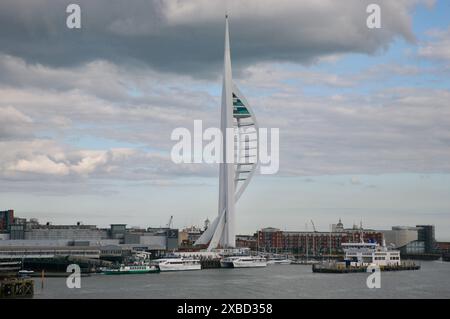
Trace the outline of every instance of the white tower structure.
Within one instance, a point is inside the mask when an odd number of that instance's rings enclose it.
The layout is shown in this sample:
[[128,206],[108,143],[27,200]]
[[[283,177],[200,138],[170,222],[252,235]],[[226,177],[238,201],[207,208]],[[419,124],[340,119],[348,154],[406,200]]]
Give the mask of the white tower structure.
[[[219,192],[218,215],[208,228],[194,244],[208,244],[208,251],[217,248],[235,248],[235,204],[243,193],[255,171],[258,163],[258,127],[254,114],[245,98],[233,82],[232,78],[231,59],[229,37],[228,15],[225,19],[224,69],[221,108],[221,130],[223,138],[219,178]],[[226,133],[230,130],[234,132],[233,137]]]

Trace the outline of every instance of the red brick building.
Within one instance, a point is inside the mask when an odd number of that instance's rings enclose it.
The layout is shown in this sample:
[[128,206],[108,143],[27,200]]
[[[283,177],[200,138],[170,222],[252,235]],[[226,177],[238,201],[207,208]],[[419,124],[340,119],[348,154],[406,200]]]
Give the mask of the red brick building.
[[256,234],[252,235],[236,235],[236,247],[239,248],[249,248],[252,250],[257,250],[257,241]]
[[341,244],[348,242],[360,242],[360,236],[362,235],[365,242],[369,241],[382,243],[383,239],[383,234],[373,230],[349,229],[344,229],[332,232],[312,232],[290,231],[284,231],[274,228],[264,228],[258,232],[257,250],[262,251],[277,253],[290,253],[302,255],[312,255],[316,256],[342,253]]

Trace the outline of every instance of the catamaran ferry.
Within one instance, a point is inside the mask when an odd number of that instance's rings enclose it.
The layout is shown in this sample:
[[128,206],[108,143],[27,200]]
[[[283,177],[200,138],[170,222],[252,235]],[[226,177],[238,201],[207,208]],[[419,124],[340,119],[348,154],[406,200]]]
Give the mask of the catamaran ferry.
[[384,243],[383,243],[382,247],[376,243],[367,243],[361,242],[359,243],[342,243],[342,247],[345,253],[345,261],[351,265],[349,266],[366,266],[374,264],[380,266],[401,266],[400,251],[396,250],[388,250]]
[[201,264],[199,259],[189,258],[167,258],[163,259],[159,259],[154,261],[156,263],[159,268],[161,272],[174,271],[200,270],[201,270]]
[[103,270],[103,274],[110,275],[131,274],[157,273],[159,270],[157,266],[146,264],[134,264],[130,265],[122,265],[118,268],[107,268]]
[[292,260],[287,258],[277,257],[272,257],[267,259],[267,265],[288,265],[292,263]]
[[267,262],[265,258],[264,257],[254,256],[230,256],[232,257],[227,257],[223,258],[220,262],[222,268],[244,268],[261,267],[265,267],[267,266]]

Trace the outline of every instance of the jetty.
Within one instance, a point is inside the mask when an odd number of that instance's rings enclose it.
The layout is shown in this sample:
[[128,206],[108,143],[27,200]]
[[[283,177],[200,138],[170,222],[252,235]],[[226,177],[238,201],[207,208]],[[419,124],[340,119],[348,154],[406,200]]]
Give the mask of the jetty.
[[[353,273],[368,272],[368,267],[371,265],[360,265],[356,266],[352,265],[349,265],[345,263],[325,263],[321,264],[312,264],[312,271],[315,273]],[[380,271],[391,271],[414,270],[419,270],[420,266],[415,263],[410,261],[406,261],[399,264],[393,265],[378,265]]]
[[18,273],[21,268],[21,262],[10,261],[12,262],[0,262],[0,298],[29,298],[33,297],[34,293],[34,280],[27,278],[19,278]]

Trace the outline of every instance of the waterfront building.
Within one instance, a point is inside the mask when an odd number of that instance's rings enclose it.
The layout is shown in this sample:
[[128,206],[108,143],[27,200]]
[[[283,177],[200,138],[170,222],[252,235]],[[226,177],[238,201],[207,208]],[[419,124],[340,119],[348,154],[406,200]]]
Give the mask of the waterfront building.
[[425,246],[425,253],[428,254],[434,253],[436,250],[435,230],[435,226],[433,225],[415,225],[418,229],[418,239],[419,241],[423,241]]
[[14,222],[14,210],[7,210],[3,211],[0,211],[0,233],[4,232],[8,232],[10,227]]
[[135,250],[146,251],[150,252],[155,255],[159,255],[164,252],[171,251],[178,249],[178,229],[176,229],[165,227],[160,227],[154,228],[150,227],[144,230],[142,229],[127,229],[124,235],[123,245],[122,246],[131,248]]
[[435,259],[439,257],[436,244],[435,235],[435,229],[434,225],[418,225],[414,227],[406,226],[395,226],[390,230],[382,230],[381,232],[384,234],[387,246],[395,248],[400,250],[401,254],[409,258],[424,259]]
[[436,242],[436,246],[438,251],[442,253],[449,253],[450,251],[450,242]]
[[149,227],[146,232],[154,236],[163,236],[165,239],[165,250],[169,250],[172,251],[177,249],[178,247],[178,242],[179,230],[177,229],[167,227],[163,227],[155,228]]
[[[200,228],[201,227],[192,226],[191,227],[187,227],[183,229],[179,232],[179,239],[178,237],[179,243],[178,241],[179,246],[183,246],[188,247],[193,245],[200,237],[203,233],[205,231]],[[205,224],[205,229],[207,229],[206,222]]]
[[[9,226],[9,233],[2,233],[0,239],[0,252],[4,252],[3,257],[11,255],[11,251],[25,252],[25,250],[31,255],[37,255],[43,258],[49,258],[53,255],[47,251],[51,250],[68,251],[68,256],[72,255],[76,248],[84,249],[95,249],[100,250],[99,257],[111,260],[117,260],[125,256],[129,256],[135,250],[151,252],[155,256],[178,248],[178,230],[170,228],[127,229],[126,224],[112,224],[109,229],[101,229],[94,225],[83,225],[80,221],[74,225],[52,225],[49,221],[45,224],[41,224],[35,219],[28,220],[21,218],[15,218],[14,223]],[[47,253],[38,253],[45,250]],[[64,249],[69,247],[69,251]],[[64,253],[57,253],[60,255]]]
[[402,255],[424,255],[426,250],[425,249],[425,242],[416,240],[412,241],[411,241],[404,245],[398,248],[400,251]]
[[329,232],[311,231],[282,231],[279,229],[270,227],[259,230],[257,236],[257,246],[258,250],[273,253],[290,253],[302,255],[316,256],[342,254],[342,243],[355,243],[363,241],[377,242],[380,243],[383,241],[383,234],[375,230],[356,228],[346,229],[341,226],[333,231]]
[[24,240],[55,240],[62,239],[74,241],[96,241],[104,239],[108,239],[107,230],[98,229],[95,225],[82,225],[80,222],[75,225],[52,225],[50,224],[34,226],[28,229],[25,229],[24,236]]
[[236,247],[239,248],[248,248],[251,250],[257,250],[257,234],[253,234],[255,235],[236,235]]
[[397,248],[404,246],[414,241],[418,240],[418,227],[400,226],[395,226],[390,230],[384,230],[380,231],[384,234],[385,241],[387,246],[391,246]]
[[[236,248],[235,217],[235,205],[246,188],[257,167],[258,129],[255,117],[246,99],[234,83],[232,77],[228,16],[225,17],[224,68],[221,111],[221,124],[220,128],[223,136],[220,168],[219,169],[219,191],[218,214],[208,228],[196,242],[195,245],[208,245],[207,251],[218,248]],[[231,137],[226,133],[230,130],[234,131],[235,135]]]
[[344,231],[344,227],[342,222],[340,218],[339,221],[337,224],[332,224],[332,232],[342,232]]
[[111,224],[110,227],[109,234],[110,238],[114,239],[118,239],[120,243],[124,243],[125,237],[126,232],[127,232],[126,228],[126,224]]
[[14,246],[10,247],[1,247],[0,252],[0,260],[3,259],[9,260],[14,259],[49,259],[59,257],[80,257],[96,259],[100,259],[100,250],[95,247],[70,247],[50,246],[46,247],[34,246]]

